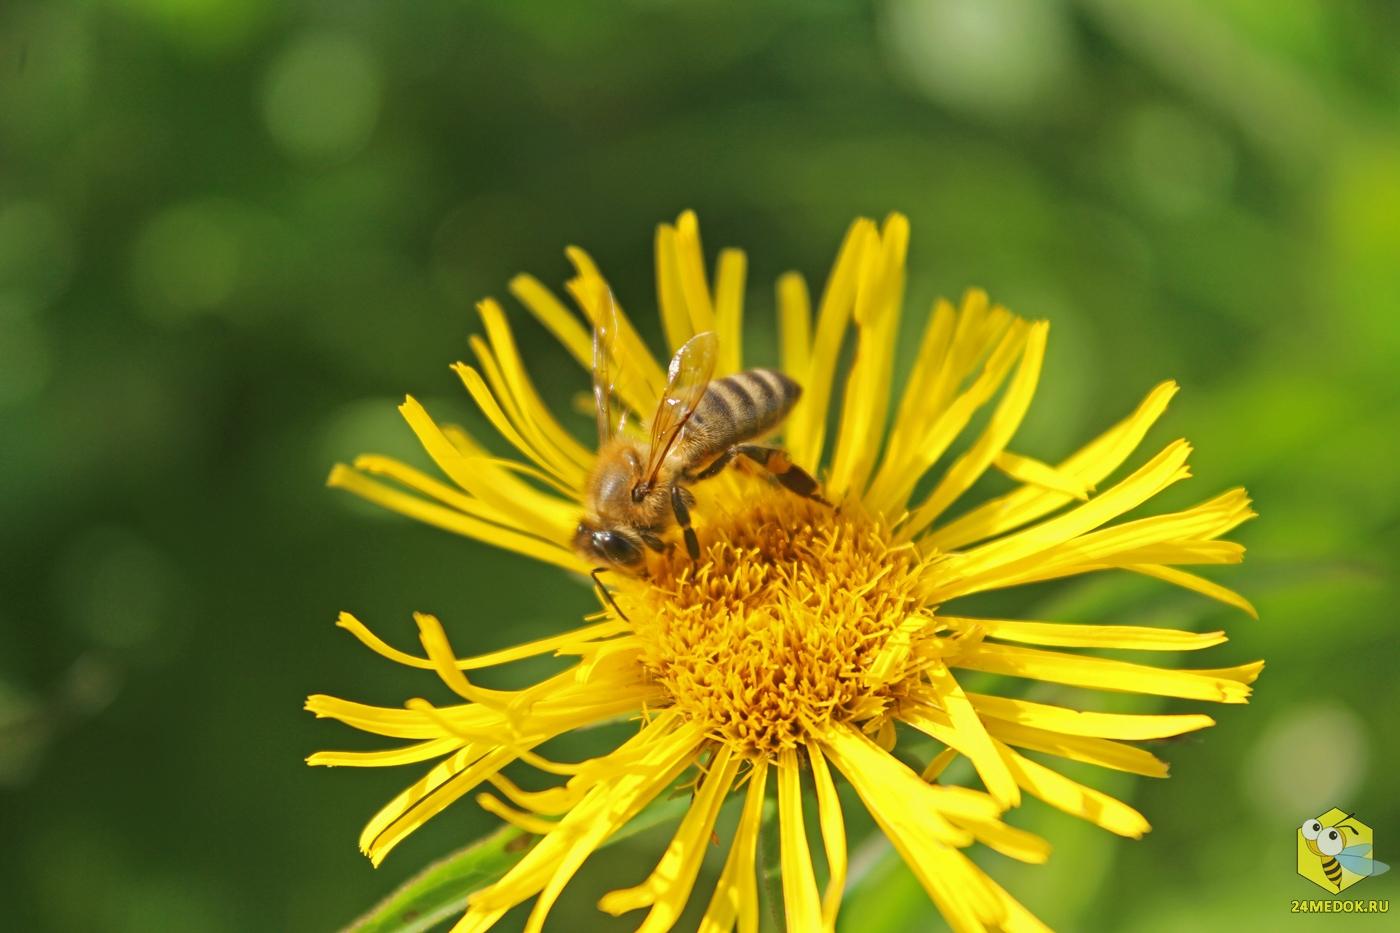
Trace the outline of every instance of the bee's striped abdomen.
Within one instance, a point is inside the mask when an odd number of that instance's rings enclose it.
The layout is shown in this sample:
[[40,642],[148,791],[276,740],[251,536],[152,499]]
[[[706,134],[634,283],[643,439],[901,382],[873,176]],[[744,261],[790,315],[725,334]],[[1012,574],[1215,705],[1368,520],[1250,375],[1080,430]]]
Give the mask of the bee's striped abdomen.
[[1329,856],[1323,863],[1323,868],[1326,875],[1333,884],[1338,884],[1342,876],[1342,869],[1337,859]]
[[783,373],[769,369],[755,369],[712,380],[691,418],[692,438],[705,440],[705,454],[717,453],[734,445],[766,434],[780,424],[800,396],[802,388]]

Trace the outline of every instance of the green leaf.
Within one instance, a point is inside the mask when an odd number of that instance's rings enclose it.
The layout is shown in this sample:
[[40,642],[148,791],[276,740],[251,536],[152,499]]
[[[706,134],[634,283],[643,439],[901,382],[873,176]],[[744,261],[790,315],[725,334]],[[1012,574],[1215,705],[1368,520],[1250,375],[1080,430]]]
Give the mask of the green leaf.
[[[518,829],[507,826],[432,864],[346,928],[344,933],[421,933],[463,913],[470,894],[496,881],[521,860],[531,847],[533,836]],[[679,819],[690,805],[690,796],[685,795],[656,800],[605,843],[606,847],[658,825]]]

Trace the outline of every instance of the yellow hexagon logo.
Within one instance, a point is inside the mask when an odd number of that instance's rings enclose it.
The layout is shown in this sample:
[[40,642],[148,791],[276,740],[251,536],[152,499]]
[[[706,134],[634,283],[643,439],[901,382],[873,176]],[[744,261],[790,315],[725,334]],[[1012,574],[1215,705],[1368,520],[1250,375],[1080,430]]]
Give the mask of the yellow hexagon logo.
[[1338,894],[1365,878],[1388,870],[1388,865],[1373,859],[1373,836],[1371,827],[1355,818],[1355,814],[1334,807],[1314,819],[1305,820],[1297,831],[1297,872],[1333,895]]

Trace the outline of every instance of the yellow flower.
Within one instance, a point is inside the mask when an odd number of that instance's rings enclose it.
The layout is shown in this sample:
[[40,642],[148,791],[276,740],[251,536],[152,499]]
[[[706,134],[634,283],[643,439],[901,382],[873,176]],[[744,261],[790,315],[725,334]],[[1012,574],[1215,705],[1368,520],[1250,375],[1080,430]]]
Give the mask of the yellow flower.
[[[1055,466],[1008,449],[1036,388],[1048,332],[969,291],[957,308],[940,300],[931,311],[909,380],[891,407],[908,223],[895,214],[881,226],[858,219],[844,238],[814,319],[803,278],[789,273],[777,283],[782,368],[805,388],[783,431],[791,459],[819,477],[831,508],[783,491],[755,473],[731,468],[695,487],[700,560],[677,548],[650,556],[647,579],[608,576],[623,616],[606,606],[589,626],[487,656],[457,660],[437,619],[417,616],[425,658],[389,647],[348,613],[338,623],[388,659],[435,672],[463,703],[387,709],[313,695],[309,710],[410,744],[386,752],[320,752],[309,761],[325,765],[437,764],[369,821],[360,844],[376,865],[405,836],[458,798],[489,785],[477,803],[540,838],[506,876],[472,896],[458,931],[485,930],[515,905],[536,897],[527,929],[538,930],[563,887],[594,849],[690,772],[694,799],[653,873],[636,886],[604,895],[599,907],[613,914],[648,908],[642,930],[668,930],[689,899],[722,802],[733,793],[745,800],[702,930],[757,929],[755,847],[765,794],[775,785],[783,898],[789,931],[833,928],[846,875],[845,832],[834,781],[843,776],[956,930],[1040,928],[1040,923],[961,852],[976,840],[1022,861],[1044,861],[1048,844],[1000,820],[1026,793],[1120,835],[1139,838],[1150,826],[1135,809],[1022,754],[1027,750],[1159,778],[1168,766],[1130,741],[1169,737],[1213,724],[1207,715],[1093,712],[963,689],[969,671],[1077,687],[1242,704],[1262,664],[1181,671],[1074,652],[1086,648],[1179,652],[1221,644],[1224,633],[970,617],[948,608],[961,596],[1116,567],[1176,584],[1254,614],[1244,598],[1179,566],[1239,562],[1243,547],[1219,538],[1253,515],[1240,488],[1176,513],[1120,520],[1187,473],[1188,444],[1176,440],[1112,482],[1177,389],[1170,381],[1152,389],[1134,412]],[[461,430],[436,424],[412,397],[400,409],[447,482],[381,456],[334,468],[330,483],[406,515],[582,574],[591,569],[569,547],[594,454],[553,416],[535,392],[500,305],[489,299],[479,305],[487,338],[472,338],[478,364],[455,369],[488,419],[528,462],[501,461]],[[740,370],[745,254],[722,251],[713,282],[706,275],[695,217],[688,212],[656,235],[661,322],[672,348],[703,330],[719,335],[718,375]],[[643,424],[656,408],[665,373],[623,315],[617,326],[617,396]],[[591,360],[590,328],[536,279],[520,275],[510,290],[586,369]],[[630,716],[637,733],[610,753],[578,763],[553,762],[535,749],[562,733]],[[546,653],[576,659],[565,671],[518,692],[476,687],[464,672]],[[568,284],[587,321],[599,321],[603,279],[582,250],[567,251],[578,275]],[[947,746],[919,775],[892,756],[898,722]],[[827,882],[820,891],[800,803],[804,783],[814,788]],[[950,517],[950,508],[990,469],[1012,479],[1012,490]],[[566,779],[551,789],[527,792],[501,773],[515,762]],[[969,759],[986,792],[936,783],[957,754]],[[853,329],[857,346],[842,392],[833,384],[844,342]],[[839,427],[827,438],[828,415],[839,394]],[[953,446],[988,405],[968,444]]]

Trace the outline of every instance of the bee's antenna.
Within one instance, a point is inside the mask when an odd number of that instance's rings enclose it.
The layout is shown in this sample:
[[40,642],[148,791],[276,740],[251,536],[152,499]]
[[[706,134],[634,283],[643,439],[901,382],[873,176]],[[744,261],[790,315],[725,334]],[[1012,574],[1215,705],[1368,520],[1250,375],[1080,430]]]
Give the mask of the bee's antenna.
[[609,604],[622,620],[630,624],[630,620],[621,609],[606,586],[602,582],[599,577],[600,573],[605,571],[609,568],[603,567],[595,567],[590,572],[590,576],[604,600]]

